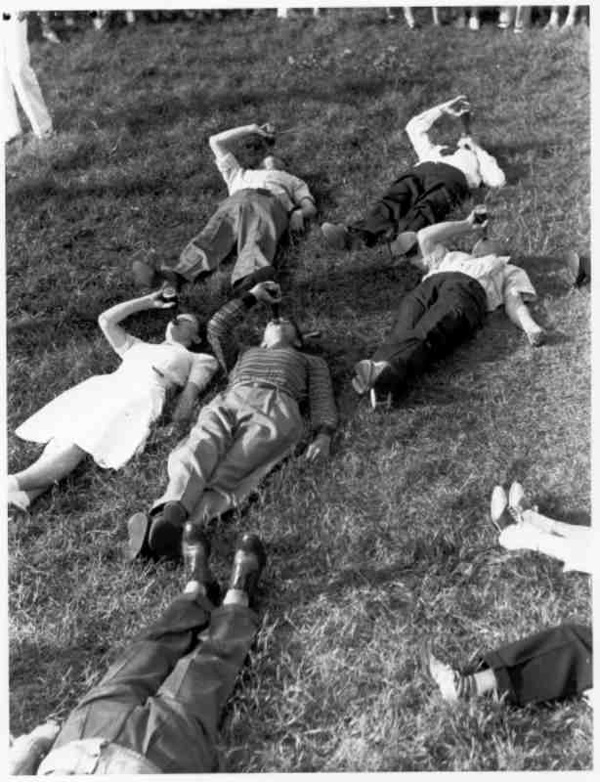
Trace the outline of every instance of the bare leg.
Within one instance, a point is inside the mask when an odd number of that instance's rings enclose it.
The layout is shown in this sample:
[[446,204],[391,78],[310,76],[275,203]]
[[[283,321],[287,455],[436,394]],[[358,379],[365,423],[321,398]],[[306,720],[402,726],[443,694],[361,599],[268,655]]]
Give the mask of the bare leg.
[[75,444],[51,440],[47,445],[41,455],[32,465],[10,477],[16,480],[18,489],[32,495],[32,500],[52,485],[65,477],[85,458],[86,452]]
[[577,5],[571,4],[568,7],[568,13],[564,23],[562,27],[570,27],[574,25],[576,20],[577,9]]
[[590,527],[574,525],[554,520],[541,514],[537,511],[529,509],[522,511],[522,517],[524,522],[550,534],[574,540],[588,541],[591,546],[592,544]]
[[525,332],[529,341],[534,347],[543,344],[544,335],[544,331],[534,320],[526,304],[518,293],[507,293],[505,303],[505,310],[508,317],[514,324]]

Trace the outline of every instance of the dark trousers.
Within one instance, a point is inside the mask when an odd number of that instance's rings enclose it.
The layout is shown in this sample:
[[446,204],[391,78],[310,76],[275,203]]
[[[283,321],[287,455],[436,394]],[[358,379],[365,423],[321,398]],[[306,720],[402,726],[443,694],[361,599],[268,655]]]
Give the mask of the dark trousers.
[[592,687],[592,627],[575,624],[563,624],[556,627],[542,631],[491,652],[482,659],[486,666],[493,669],[497,679],[500,694],[506,693],[509,701],[518,705],[547,701],[579,694]]
[[461,171],[448,164],[426,162],[415,167],[396,179],[384,194],[372,207],[365,218],[349,225],[349,230],[358,233],[367,246],[372,246],[381,240],[393,240],[398,233],[405,231],[415,231],[444,219],[454,207],[466,199],[469,189],[465,178]]
[[257,629],[257,616],[245,606],[229,605],[214,609],[207,597],[183,595],[173,601],[161,618],[127,648],[98,685],[91,690],[71,713],[54,744],[54,749],[82,738],[102,738],[142,754],[165,773],[188,773],[211,772],[218,770],[215,742],[219,717],[245,659]]
[[448,354],[457,346],[473,335],[483,323],[486,313],[486,295],[480,284],[474,279],[460,272],[442,272],[433,275],[422,282],[402,299],[394,324],[388,336],[372,357],[372,361],[385,361],[391,366],[379,376],[376,386],[379,391],[400,391],[408,378],[420,374],[434,361]]

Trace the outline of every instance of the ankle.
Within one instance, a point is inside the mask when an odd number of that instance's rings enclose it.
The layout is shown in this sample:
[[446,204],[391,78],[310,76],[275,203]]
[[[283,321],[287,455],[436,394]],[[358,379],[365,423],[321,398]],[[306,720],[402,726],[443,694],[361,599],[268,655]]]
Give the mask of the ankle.
[[249,596],[247,592],[241,589],[233,588],[229,588],[223,600],[223,605],[236,605],[249,606]]

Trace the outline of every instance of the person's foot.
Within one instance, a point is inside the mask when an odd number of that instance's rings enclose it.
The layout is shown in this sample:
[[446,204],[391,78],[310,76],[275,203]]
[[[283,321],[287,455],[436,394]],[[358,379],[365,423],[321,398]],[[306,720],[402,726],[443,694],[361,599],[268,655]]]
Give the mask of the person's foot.
[[513,481],[509,489],[508,498],[508,505],[511,513],[517,522],[522,520],[522,512],[531,506],[531,503],[527,500],[524,488],[518,481]]
[[328,222],[324,222],[321,226],[321,231],[326,243],[330,248],[338,250],[345,250],[350,249],[350,235],[348,230],[343,224],[335,224]]
[[217,604],[220,599],[220,588],[209,566],[209,561],[211,550],[210,540],[201,525],[188,520],[184,525],[181,544],[181,551],[183,560],[184,576],[187,583],[198,582],[204,586],[207,595],[213,604]]
[[572,277],[572,283],[574,287],[579,287],[589,282],[590,281],[589,270],[590,266],[589,261],[585,262],[575,250],[568,250],[565,255],[565,262]]
[[479,18],[473,16],[469,18],[469,29],[473,31],[479,31],[480,29],[480,22]]
[[250,533],[245,533],[238,541],[235,552],[233,565],[228,586],[228,590],[235,590],[247,593],[249,604],[252,602],[260,577],[266,563],[266,553],[263,543],[257,535]]
[[138,512],[131,516],[127,521],[128,539],[128,559],[132,561],[151,557],[152,553],[148,544],[148,535],[150,527],[150,518],[148,514],[143,512]]
[[148,534],[148,544],[154,556],[170,559],[179,559],[181,555],[181,545],[184,526],[188,516],[187,511],[181,503],[176,501],[166,503],[159,511],[151,515],[151,522]]
[[541,346],[546,343],[547,339],[547,334],[545,330],[539,327],[538,328],[527,332],[526,336],[529,342],[532,347],[537,347]]
[[390,248],[395,255],[405,255],[413,249],[417,243],[417,233],[412,231],[406,231],[400,233],[392,243],[391,241]]
[[42,37],[52,43],[59,44],[60,40],[58,36],[52,29],[47,28],[42,31]]
[[502,486],[496,485],[492,492],[490,503],[490,518],[499,533],[506,527],[510,525],[514,522],[514,518],[510,515],[508,495]]
[[355,391],[360,395],[364,395],[372,389],[375,383],[385,369],[389,366],[387,362],[381,361],[377,362],[367,359],[359,361],[354,368],[355,375],[352,380],[352,385]]
[[433,654],[430,642],[425,642],[421,648],[421,661],[424,672],[428,678],[436,684],[443,699],[450,702],[455,702],[459,699],[457,683],[460,678],[460,673],[449,665],[441,661]]

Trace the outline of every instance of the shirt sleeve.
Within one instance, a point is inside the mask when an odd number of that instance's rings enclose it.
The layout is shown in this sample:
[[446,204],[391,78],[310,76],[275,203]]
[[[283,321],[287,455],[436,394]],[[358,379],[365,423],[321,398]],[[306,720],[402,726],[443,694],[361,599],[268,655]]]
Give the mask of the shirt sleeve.
[[250,293],[246,293],[243,297],[230,300],[213,315],[207,326],[207,337],[213,351],[219,363],[227,375],[236,362],[240,347],[234,335],[235,328],[244,318],[246,313],[256,302],[256,298]]
[[219,368],[219,364],[216,358],[207,354],[191,354],[192,358],[190,370],[187,381],[192,383],[201,390],[205,388]]
[[498,188],[503,187],[506,183],[506,177],[504,173],[493,156],[475,143],[470,140],[470,145],[477,157],[480,174],[483,184],[490,188]]
[[116,353],[122,358],[126,352],[136,344],[144,342],[142,340],[128,333],[127,332],[125,342],[118,349],[114,348]]
[[216,165],[224,180],[229,190],[233,184],[236,177],[240,175],[243,171],[243,169],[236,157],[230,151],[222,155],[215,155],[215,161]]
[[429,131],[435,122],[442,116],[442,110],[438,107],[433,107],[412,118],[406,126],[406,132],[418,157],[419,161],[424,160],[436,150],[437,146],[432,143],[429,137]]
[[307,184],[302,180],[298,178],[295,178],[293,183],[292,194],[292,199],[295,205],[299,206],[304,199],[310,199],[314,204],[315,200],[311,193]]
[[330,372],[326,363],[322,358],[307,355],[308,371],[308,394],[310,409],[310,417],[313,430],[317,433],[333,434],[337,426],[338,420]]

